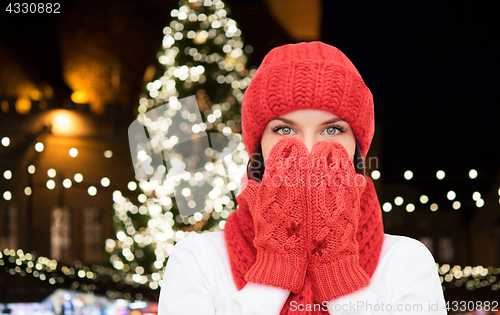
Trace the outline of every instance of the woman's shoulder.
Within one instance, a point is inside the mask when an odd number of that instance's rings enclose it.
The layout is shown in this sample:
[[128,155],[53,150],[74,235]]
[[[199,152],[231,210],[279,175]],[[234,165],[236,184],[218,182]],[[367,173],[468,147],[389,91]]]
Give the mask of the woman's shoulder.
[[227,250],[223,231],[218,231],[214,232],[194,233],[183,238],[176,243],[172,252],[171,255],[177,255],[182,252],[183,254],[188,252],[196,256],[201,256],[205,257],[210,256],[217,256],[222,257],[227,254]]
[[193,233],[183,238],[176,243],[175,247],[184,247],[189,246],[200,247],[204,247],[208,245],[216,247],[225,247],[224,231],[217,231],[214,232]]
[[170,255],[169,259],[174,259],[181,268],[188,268],[200,270],[209,283],[213,284],[218,283],[223,284],[224,287],[231,286],[232,281],[232,277],[228,252],[225,242],[224,231],[217,231],[215,232],[194,233],[178,241]]
[[381,266],[376,271],[382,272],[385,270],[391,270],[391,274],[398,271],[406,274],[429,273],[437,273],[436,263],[432,254],[424,244],[418,240],[405,236],[385,234],[378,266]]
[[412,256],[421,256],[421,255],[433,257],[431,253],[428,249],[422,242],[413,238],[406,236],[388,234],[384,234],[384,240],[382,248],[382,256],[392,255],[401,256],[407,255]]

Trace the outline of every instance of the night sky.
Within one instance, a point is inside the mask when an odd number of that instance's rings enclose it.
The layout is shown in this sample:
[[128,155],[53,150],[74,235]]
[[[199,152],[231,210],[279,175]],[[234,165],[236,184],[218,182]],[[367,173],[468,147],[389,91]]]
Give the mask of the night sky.
[[371,2],[341,1],[324,1],[323,34],[324,40],[341,49],[355,64],[374,95],[376,120],[383,124],[383,162],[387,171],[400,173],[404,168],[449,169],[451,165],[498,171],[497,156],[500,151],[500,142],[497,137],[500,112],[498,101],[499,71],[498,19],[492,1],[488,6],[470,2],[426,1]]

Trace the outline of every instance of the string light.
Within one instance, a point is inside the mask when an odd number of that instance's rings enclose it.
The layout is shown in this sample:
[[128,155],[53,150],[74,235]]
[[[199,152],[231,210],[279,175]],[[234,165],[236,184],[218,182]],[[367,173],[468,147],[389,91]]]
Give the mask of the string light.
[[44,146],[43,143],[39,142],[35,144],[35,150],[38,152],[42,152],[44,150]]
[[389,212],[392,210],[392,206],[391,203],[387,202],[386,201],[383,205],[382,209],[384,210],[382,211]]
[[408,205],[407,203],[406,210],[406,211],[411,213],[412,212],[416,209],[415,208],[414,204],[410,203]]
[[449,288],[460,287],[463,285],[469,290],[475,290],[484,287],[490,286],[493,291],[499,290],[498,275],[500,273],[500,269],[498,268],[478,266],[474,267],[468,266],[462,267],[456,264],[452,269],[448,264],[440,265],[436,264],[440,276],[440,280],[443,285],[443,289]]
[[78,154],[78,150],[75,148],[71,148],[69,151],[69,155],[72,157],[76,157]]
[[62,183],[63,185],[63,187],[68,188],[70,188],[72,185],[72,183],[70,179],[66,178],[67,179],[64,179]]
[[46,187],[51,190],[55,188],[55,181],[53,180],[48,180],[46,183]]
[[113,152],[111,150],[108,150],[104,151],[104,156],[107,158],[111,158],[113,156]]
[[372,171],[371,175],[372,179],[377,180],[379,179],[381,175],[379,171],[377,170],[373,170],[375,171]]
[[402,205],[404,201],[402,197],[399,196],[395,198],[394,203],[398,206]]
[[6,147],[10,145],[10,139],[7,137],[3,137],[1,140],[2,145]]
[[431,203],[430,210],[434,212],[438,210],[438,205],[435,203],[433,203],[432,205]]
[[35,172],[35,167],[34,165],[30,165],[28,168],[28,172],[31,174],[34,174]]
[[47,172],[47,174],[50,178],[54,178],[56,176],[56,172],[55,170],[51,168],[51,170],[50,168]]
[[12,177],[12,172],[10,170],[6,170],[3,174],[4,178],[8,180],[10,180]]
[[142,203],[145,203],[147,200],[147,196],[143,194],[140,194],[138,197],[138,201]]
[[[30,275],[42,281],[46,281],[51,285],[58,283],[72,283],[71,289],[75,290],[77,289],[90,292],[92,291],[99,292],[99,286],[95,284],[103,283],[106,290],[106,294],[110,297],[130,297],[127,293],[123,293],[124,285],[131,287],[137,288],[137,284],[146,288],[158,289],[158,284],[163,276],[163,272],[159,271],[152,275],[141,275],[140,281],[134,283],[133,279],[124,272],[115,270],[111,268],[97,265],[87,266],[83,265],[80,261],[76,261],[71,265],[63,265],[54,260],[45,257],[30,253],[25,253],[20,249],[17,250],[5,248],[0,254],[0,266],[3,266],[9,274],[24,276]],[[116,290],[109,286],[116,282]],[[80,280],[75,282],[75,276]],[[92,283],[88,283],[91,279]],[[135,270],[140,271],[140,269]]]
[[476,201],[480,199],[481,198],[481,194],[480,193],[476,191],[476,192],[473,193],[472,198],[475,202]]
[[12,196],[11,192],[9,191],[5,191],[3,194],[3,198],[8,201],[11,200]]
[[450,190],[447,194],[448,201],[449,199],[450,201],[455,199],[456,197],[456,193],[454,191]]
[[422,204],[426,204],[429,200],[429,198],[425,195],[421,195],[420,200],[420,201]]
[[83,181],[83,175],[80,173],[78,173],[74,175],[74,178],[75,182],[80,183]]
[[452,205],[453,209],[457,210],[461,207],[461,203],[458,201],[454,201]]
[[105,177],[104,176],[101,180],[101,185],[104,187],[108,187],[110,185],[110,181],[109,178]]
[[445,172],[441,170],[440,170],[438,171],[437,171],[436,175],[437,179],[441,180],[444,179],[445,176]]
[[95,196],[97,194],[97,190],[95,186],[90,186],[87,191],[89,192],[87,193],[91,196]]
[[475,179],[478,175],[478,173],[475,169],[471,169],[469,172],[469,176],[471,179]]
[[129,190],[134,191],[137,189],[137,185],[136,182],[130,181],[132,182],[129,182],[127,186]]
[[413,178],[413,172],[409,170],[408,170],[404,172],[404,178],[407,180],[409,180]]

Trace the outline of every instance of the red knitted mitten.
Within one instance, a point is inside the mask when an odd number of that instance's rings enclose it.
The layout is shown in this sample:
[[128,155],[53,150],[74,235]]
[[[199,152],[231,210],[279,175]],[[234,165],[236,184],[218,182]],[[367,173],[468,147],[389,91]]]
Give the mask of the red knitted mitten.
[[299,292],[303,286],[307,268],[307,262],[308,236],[305,222],[307,209],[306,204],[306,194],[304,182],[307,170],[308,149],[299,139],[284,139],[274,145],[267,160],[262,183],[249,179],[246,187],[241,193],[247,202],[254,222],[255,230],[254,244],[257,251],[256,262],[245,275],[245,281],[265,284],[283,288],[295,293]]
[[307,271],[310,277],[315,295],[320,303],[348,294],[369,284],[369,277],[359,264],[359,252],[356,237],[360,212],[360,199],[366,184],[366,179],[361,175],[356,173],[352,162],[346,150],[340,143],[331,141],[321,141],[314,144],[309,160],[308,169],[310,181],[307,191],[307,202],[312,215],[310,228],[309,232],[311,236],[311,256]]

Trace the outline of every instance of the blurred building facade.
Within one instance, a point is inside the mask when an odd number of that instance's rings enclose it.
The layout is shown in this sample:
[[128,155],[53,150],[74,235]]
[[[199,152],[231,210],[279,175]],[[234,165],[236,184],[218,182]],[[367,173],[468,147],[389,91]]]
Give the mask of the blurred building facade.
[[[128,145],[127,128],[133,117],[127,112],[124,106],[107,107],[107,113],[100,117],[90,114],[87,104],[80,110],[74,108],[64,109],[48,108],[40,110],[34,101],[29,114],[20,114],[13,110],[1,115],[0,135],[2,139],[0,172],[4,175],[0,184],[3,195],[1,203],[2,231],[0,235],[0,244],[2,248],[24,249],[66,263],[79,260],[86,264],[106,264],[108,258],[103,246],[105,239],[113,236],[113,205],[112,194],[116,189],[130,195],[131,199],[137,199],[136,193],[127,188],[128,183],[135,180]],[[15,101],[3,100],[11,106]]]

